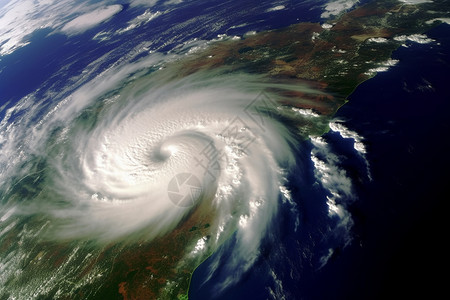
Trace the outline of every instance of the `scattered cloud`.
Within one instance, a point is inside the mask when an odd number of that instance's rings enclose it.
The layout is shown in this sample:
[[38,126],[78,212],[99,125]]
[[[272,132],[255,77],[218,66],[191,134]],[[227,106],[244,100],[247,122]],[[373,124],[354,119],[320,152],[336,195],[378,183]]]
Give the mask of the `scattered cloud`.
[[324,188],[328,195],[326,197],[326,203],[328,207],[328,214],[331,218],[336,217],[338,221],[336,227],[332,230],[336,234],[340,235],[345,245],[351,241],[350,230],[353,225],[353,221],[350,214],[346,208],[346,203],[353,200],[353,186],[352,181],[345,170],[340,167],[340,157],[333,153],[325,139],[321,137],[312,137],[311,140],[314,146],[311,152],[311,160],[314,166],[314,172],[317,182]]
[[354,146],[355,150],[365,155],[366,151],[366,150],[365,146],[363,142],[364,139],[359,134],[354,131],[351,130],[338,121],[334,121],[329,123],[329,126],[332,131],[337,132],[344,138],[349,138],[354,140]]
[[408,41],[417,43],[422,44],[426,44],[434,42],[434,40],[430,38],[428,38],[428,36],[424,34],[414,34],[410,35],[402,35],[394,37],[394,40],[400,42],[404,42]]
[[388,71],[391,67],[395,66],[399,61],[400,60],[391,59],[387,59],[389,60],[379,63],[377,67],[373,68],[371,68],[365,72],[366,75],[370,75],[370,76],[374,75],[379,72],[384,72]]
[[[29,0],[12,0],[0,7],[0,56],[11,54],[16,50],[29,44],[29,38],[36,30],[45,29],[49,29],[53,32],[60,31],[69,34],[73,34],[78,33],[93,27],[105,21],[113,16],[122,9],[122,4],[113,4],[109,1],[96,1],[82,0],[78,1],[62,0],[43,0],[39,1]],[[136,0],[129,3],[132,6],[141,6],[152,7],[157,1],[150,1]]]
[[332,122],[330,122],[329,126],[331,130],[340,134],[344,138],[352,139],[354,142],[354,150],[358,153],[365,163],[366,167],[367,176],[369,180],[373,180],[372,179],[369,162],[366,157],[367,151],[366,146],[364,142],[364,138],[356,132],[351,130],[343,124],[343,122],[339,120],[335,120]]
[[144,13],[138,16],[132,20],[128,22],[126,27],[121,29],[119,29],[115,32],[118,34],[121,34],[128,31],[132,30],[142,25],[144,25],[164,13],[157,11],[153,13],[150,9],[147,9]]

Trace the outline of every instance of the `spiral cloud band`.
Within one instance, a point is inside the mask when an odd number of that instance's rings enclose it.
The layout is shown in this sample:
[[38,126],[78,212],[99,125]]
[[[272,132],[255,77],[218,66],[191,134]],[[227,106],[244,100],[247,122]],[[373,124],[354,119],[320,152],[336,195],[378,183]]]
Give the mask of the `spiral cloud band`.
[[[248,80],[243,84],[244,75],[232,77],[225,75],[212,78],[203,78],[197,74],[181,80],[160,85],[157,78],[141,90],[134,87],[104,100],[102,105],[91,109],[72,121],[69,129],[60,133],[57,139],[62,148],[50,164],[56,170],[55,187],[60,195],[69,201],[67,208],[56,207],[54,214],[65,219],[64,230],[60,231],[61,236],[84,237],[92,236],[101,240],[121,237],[145,228],[145,236],[154,237],[173,229],[191,209],[190,205],[174,205],[171,182],[179,174],[192,175],[192,179],[198,180],[197,195],[192,197],[193,205],[201,198],[212,203],[224,218],[232,215],[239,201],[241,224],[253,217],[252,206],[255,202],[269,212],[276,207],[276,202],[278,198],[281,168],[294,161],[290,149],[290,133],[276,120],[261,112],[255,120],[255,110],[250,105],[257,95]],[[179,188],[192,186],[178,181]],[[192,190],[179,190],[180,196]],[[219,219],[218,224],[224,223]]]

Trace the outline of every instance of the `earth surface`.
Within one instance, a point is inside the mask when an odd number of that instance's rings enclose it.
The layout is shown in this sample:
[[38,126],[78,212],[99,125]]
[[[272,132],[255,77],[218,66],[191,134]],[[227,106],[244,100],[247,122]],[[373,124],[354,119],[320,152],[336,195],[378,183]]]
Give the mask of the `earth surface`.
[[440,269],[448,259],[443,246],[446,234],[446,172],[450,164],[447,152],[450,54],[450,2],[437,0],[221,1],[158,0],[112,1],[41,1],[13,0],[0,3],[0,299],[371,299],[441,295],[446,285]]

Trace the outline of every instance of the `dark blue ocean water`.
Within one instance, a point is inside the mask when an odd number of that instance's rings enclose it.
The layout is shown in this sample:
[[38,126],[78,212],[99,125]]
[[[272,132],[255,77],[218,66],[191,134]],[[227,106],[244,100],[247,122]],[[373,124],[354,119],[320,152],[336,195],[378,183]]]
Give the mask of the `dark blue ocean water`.
[[[323,201],[314,201],[323,198],[322,192],[314,187],[309,152],[312,146],[307,141],[299,153],[299,169],[291,187],[299,208],[301,220],[300,230],[294,232],[292,214],[284,205],[274,225],[276,238],[269,237],[263,250],[262,258],[240,282],[218,295],[215,281],[203,282],[214,256],[197,269],[192,280],[190,295],[191,299],[388,299],[422,295],[432,298],[445,290],[445,281],[441,274],[444,262],[449,262],[444,244],[447,236],[446,215],[444,204],[448,199],[448,171],[450,167],[449,148],[450,112],[450,25],[443,24],[428,33],[429,37],[436,39],[437,43],[421,45],[412,43],[393,52],[393,58],[400,60],[398,65],[361,84],[349,98],[350,102],[340,109],[336,117],[345,120],[346,126],[364,136],[368,152],[366,157],[370,165],[372,182],[364,174],[360,157],[352,153],[352,141],[344,139],[334,133],[327,133],[325,137],[336,153],[342,157],[342,165],[352,178],[357,200],[347,206],[355,223],[351,233],[353,239],[350,245],[336,248],[332,257],[324,267],[317,268],[317,254],[326,250],[327,243],[321,244],[327,221],[324,215]],[[219,268],[217,272],[219,281],[227,277],[225,268]],[[230,250],[234,243],[233,239],[223,247]]]

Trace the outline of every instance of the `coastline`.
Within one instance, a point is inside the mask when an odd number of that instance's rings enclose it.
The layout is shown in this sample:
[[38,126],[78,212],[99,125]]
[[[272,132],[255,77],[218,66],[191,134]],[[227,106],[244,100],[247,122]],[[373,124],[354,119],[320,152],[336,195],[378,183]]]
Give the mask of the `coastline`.
[[[341,89],[337,87],[340,81],[338,80],[334,87],[331,82],[327,82],[326,91],[337,96],[341,101],[334,112],[326,115],[331,120],[338,112],[342,108],[349,102],[352,95],[360,86],[360,85],[373,79],[379,72],[370,72],[370,74],[366,74],[364,78],[359,77],[362,73],[358,74],[359,81],[350,89],[347,89],[345,95],[343,94]],[[393,53],[403,46],[403,43],[394,42],[393,45],[389,45],[386,49],[383,50],[384,54],[370,66],[365,69],[369,69],[379,63],[392,58]],[[423,34],[438,26],[442,23],[434,23],[432,24],[426,24],[429,26],[413,28],[408,28],[405,32],[412,34]],[[354,8],[355,9],[336,18],[335,22],[339,24],[340,20],[347,18],[350,14],[358,14],[360,10],[365,10],[370,6],[375,4],[375,2],[370,2],[362,6]],[[202,264],[209,258],[215,254],[212,252],[197,266],[191,274],[189,281],[189,287],[187,293],[181,299],[188,299],[189,292],[191,287],[192,276],[198,268]],[[322,128],[323,132],[315,132],[314,135],[321,136],[329,132],[330,128],[326,127],[327,128]],[[209,52],[207,51],[206,56],[217,55],[214,51]],[[383,38],[390,37],[388,38],[393,38],[393,34],[384,34]],[[371,35],[366,37],[363,42],[371,38],[376,38],[379,36],[373,36]],[[310,106],[300,105],[297,107],[306,108],[311,108]],[[240,45],[240,48],[246,47],[244,39],[244,43]],[[310,139],[309,135],[305,136],[305,140]],[[300,24],[295,24],[288,27],[296,26],[300,26]],[[387,3],[395,2],[397,1],[383,1]],[[230,44],[234,44],[237,42],[231,41]],[[230,46],[230,48],[239,48],[234,46]],[[224,242],[225,244],[228,239],[232,237],[232,235]],[[392,9],[397,10],[398,6]],[[273,78],[277,79],[280,78],[276,76]],[[273,31],[274,32],[281,31],[279,30],[281,29]],[[301,78],[305,80],[310,78]],[[401,7],[404,5],[398,5]],[[210,66],[206,66],[207,69]],[[321,25],[317,23],[316,25]]]

